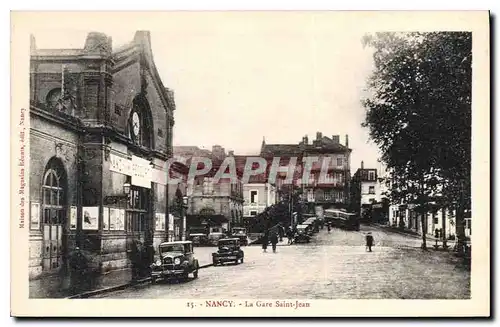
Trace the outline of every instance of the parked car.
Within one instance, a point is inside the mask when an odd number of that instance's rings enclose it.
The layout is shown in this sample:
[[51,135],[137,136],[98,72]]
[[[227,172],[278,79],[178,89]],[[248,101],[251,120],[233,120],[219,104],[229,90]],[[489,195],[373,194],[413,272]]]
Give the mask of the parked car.
[[157,261],[151,265],[151,280],[153,284],[159,279],[171,279],[178,278],[187,279],[190,273],[192,273],[194,278],[198,278],[199,263],[197,259],[195,258],[193,250],[193,245],[191,241],[178,241],[174,242],[164,242],[159,245],[159,257]]
[[205,245],[209,243],[208,240],[208,230],[204,227],[190,227],[188,231],[188,239],[193,242],[193,245]]
[[213,263],[214,266],[220,264],[227,263],[225,262],[244,263],[244,251],[240,247],[240,240],[237,238],[228,238],[226,239],[220,239],[218,242],[218,248],[217,252],[212,253]]
[[306,234],[310,236],[311,238],[314,234],[314,230],[313,223],[309,221],[305,221],[307,222],[303,222],[300,226],[303,226],[305,229]]
[[246,228],[240,227],[234,227],[233,229],[232,227],[231,236],[233,238],[237,238],[240,240],[240,244],[244,246],[248,245],[248,239],[247,232]]
[[304,242],[309,243],[311,238],[309,231],[310,227],[307,225],[298,225],[296,228],[296,233],[294,236],[294,243],[302,243]]
[[208,241],[210,245],[217,245],[219,240],[227,237],[225,234],[226,231],[221,227],[219,226],[215,226],[217,227],[210,227],[210,230],[208,236]]

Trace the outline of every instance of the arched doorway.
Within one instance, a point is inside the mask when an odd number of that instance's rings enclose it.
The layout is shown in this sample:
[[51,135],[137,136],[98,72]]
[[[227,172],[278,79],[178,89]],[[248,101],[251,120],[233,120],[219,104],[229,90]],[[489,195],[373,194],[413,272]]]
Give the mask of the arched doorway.
[[42,247],[43,258],[42,267],[45,272],[56,271],[63,267],[65,262],[66,243],[67,201],[67,176],[63,165],[59,158],[53,158],[49,160],[44,173],[42,183],[42,226],[43,248]]

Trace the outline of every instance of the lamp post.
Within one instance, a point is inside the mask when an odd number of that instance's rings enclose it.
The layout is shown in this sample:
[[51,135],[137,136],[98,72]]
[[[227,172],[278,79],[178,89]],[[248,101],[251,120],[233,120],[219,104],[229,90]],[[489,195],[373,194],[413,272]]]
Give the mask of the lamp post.
[[188,207],[188,196],[184,196],[182,197],[181,210],[181,217],[182,221],[181,232],[181,240],[185,241],[186,237],[185,233],[186,229],[186,215]]
[[124,195],[128,198],[129,198],[130,192],[130,187],[131,187],[129,183],[124,183],[123,188]]

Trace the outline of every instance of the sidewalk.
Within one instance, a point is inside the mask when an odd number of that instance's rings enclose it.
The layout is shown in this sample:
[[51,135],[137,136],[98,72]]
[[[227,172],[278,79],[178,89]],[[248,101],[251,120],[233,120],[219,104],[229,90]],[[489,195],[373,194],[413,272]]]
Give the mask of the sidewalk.
[[[368,225],[381,228],[389,232],[392,232],[420,239],[422,238],[422,235],[412,230],[405,229],[401,229],[399,228],[381,224],[375,223],[371,223]],[[443,241],[441,240],[443,239],[434,237],[433,235],[427,234],[426,239],[430,241],[436,241],[434,240]],[[448,240],[448,242],[455,242],[452,240]]]
[[[98,275],[96,279],[92,281],[89,286],[76,292],[71,288],[69,276],[65,277],[61,277],[57,275],[48,276],[29,281],[29,298],[86,298],[98,294],[124,289],[131,286],[134,282],[132,282],[132,272],[130,268],[126,268],[109,272],[105,274]],[[199,261],[200,269],[212,266],[211,254],[214,249],[208,248],[201,250],[197,247],[195,253]],[[148,282],[151,278],[147,277],[137,281],[135,283],[139,283]]]
[[[52,275],[29,281],[29,298],[62,298],[76,295],[74,291],[71,288],[69,276],[63,277],[56,275]],[[131,269],[122,269],[109,272],[110,273],[98,275],[96,279],[91,282],[91,285],[80,291],[82,292],[93,291],[113,287],[117,287],[131,282]]]

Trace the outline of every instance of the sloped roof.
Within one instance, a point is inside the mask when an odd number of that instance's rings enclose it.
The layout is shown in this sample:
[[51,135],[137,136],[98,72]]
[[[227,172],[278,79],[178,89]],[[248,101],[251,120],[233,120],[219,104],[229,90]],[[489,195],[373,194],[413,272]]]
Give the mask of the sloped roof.
[[133,40],[129,43],[121,46],[117,49],[113,51],[112,57],[115,63],[115,71],[119,71],[124,65],[131,61],[131,58],[141,60],[141,64],[144,64],[147,69],[151,73],[154,86],[159,94],[162,102],[166,108],[170,108],[171,110],[175,110],[175,103],[173,95],[173,91],[165,87],[161,79],[155,64],[154,63],[153,55],[151,45],[150,31],[137,31],[134,36]]
[[298,144],[264,144],[262,149],[261,150],[261,154],[266,155],[266,154],[281,155],[298,155],[302,153],[302,150]]

